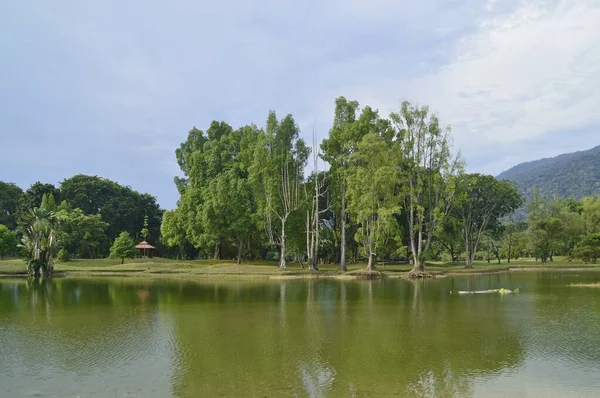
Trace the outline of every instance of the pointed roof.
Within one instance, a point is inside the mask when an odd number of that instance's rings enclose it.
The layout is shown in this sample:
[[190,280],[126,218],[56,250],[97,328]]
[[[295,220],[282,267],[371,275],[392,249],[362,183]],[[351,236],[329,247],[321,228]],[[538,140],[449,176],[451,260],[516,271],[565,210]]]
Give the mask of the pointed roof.
[[143,241],[136,245],[136,249],[155,249],[155,247],[149,244],[145,241]]

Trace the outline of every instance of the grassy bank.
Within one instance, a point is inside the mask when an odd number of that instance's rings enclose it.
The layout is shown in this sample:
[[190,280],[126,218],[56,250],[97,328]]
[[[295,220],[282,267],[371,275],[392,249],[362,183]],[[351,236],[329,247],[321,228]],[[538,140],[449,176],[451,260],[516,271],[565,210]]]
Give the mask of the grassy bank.
[[[72,260],[66,263],[58,263],[54,271],[60,275],[94,275],[111,276],[111,275],[185,278],[196,277],[254,277],[258,278],[327,277],[365,277],[365,264],[349,264],[347,273],[342,273],[336,264],[321,264],[318,272],[312,272],[296,263],[288,263],[288,271],[282,272],[278,270],[276,262],[246,262],[239,265],[230,260],[174,260],[159,258],[137,259],[127,260],[124,265],[113,259]],[[483,274],[513,271],[575,270],[588,269],[600,269],[600,264],[584,264],[576,261],[570,262],[560,258],[553,262],[546,264],[527,259],[500,263],[477,262],[472,269],[465,268],[463,263],[432,263],[427,265],[427,271],[434,275]],[[0,275],[9,276],[26,276],[26,266],[23,259],[12,259],[0,260]],[[377,270],[384,275],[391,277],[405,277],[412,267],[407,264],[398,264],[378,263]]]

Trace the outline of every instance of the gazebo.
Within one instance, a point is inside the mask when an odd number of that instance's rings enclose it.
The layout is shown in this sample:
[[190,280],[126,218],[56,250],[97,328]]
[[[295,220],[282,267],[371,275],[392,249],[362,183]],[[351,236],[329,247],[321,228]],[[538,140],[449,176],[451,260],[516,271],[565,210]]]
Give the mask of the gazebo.
[[136,249],[140,250],[139,251],[138,255],[143,258],[152,257],[152,250],[156,248],[145,241],[143,241],[136,245]]

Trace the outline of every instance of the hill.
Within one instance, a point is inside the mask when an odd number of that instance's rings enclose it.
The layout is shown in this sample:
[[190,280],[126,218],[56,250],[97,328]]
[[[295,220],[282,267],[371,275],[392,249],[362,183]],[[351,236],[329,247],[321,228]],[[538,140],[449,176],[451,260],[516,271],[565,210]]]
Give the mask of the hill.
[[600,145],[589,150],[564,154],[551,158],[546,158],[534,161],[522,163],[498,175],[496,179],[506,179],[516,181],[521,191],[527,198],[531,197],[533,187],[537,188],[542,195],[552,195],[556,194],[565,197],[579,198],[586,196],[600,194]]

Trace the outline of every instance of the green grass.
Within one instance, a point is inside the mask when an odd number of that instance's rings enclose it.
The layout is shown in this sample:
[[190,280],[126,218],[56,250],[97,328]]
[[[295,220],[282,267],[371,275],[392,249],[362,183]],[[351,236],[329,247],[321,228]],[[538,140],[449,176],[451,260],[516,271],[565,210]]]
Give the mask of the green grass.
[[[194,276],[203,277],[219,276],[280,277],[328,276],[369,277],[377,276],[365,271],[365,263],[348,264],[348,273],[342,273],[336,264],[323,264],[319,266],[319,272],[313,272],[305,268],[301,268],[298,263],[288,263],[288,271],[279,272],[276,262],[245,262],[239,265],[233,260],[188,260],[184,261],[159,258],[150,259],[127,259],[123,265],[118,260],[108,259],[88,259],[74,260],[64,263],[58,263],[55,268],[55,272],[71,275],[122,275],[188,277]],[[600,265],[582,263],[577,261],[569,262],[564,258],[556,258],[554,262],[543,264],[530,259],[513,260],[510,264],[504,261],[500,264],[496,262],[476,262],[473,268],[467,270],[463,263],[445,263],[433,262],[427,264],[427,272],[431,274],[460,274],[505,272],[509,270],[536,270],[596,268],[600,270]],[[0,275],[25,275],[27,270],[23,259],[11,258],[0,261]],[[405,276],[411,269],[412,265],[392,263],[377,263],[377,270],[387,276]]]

